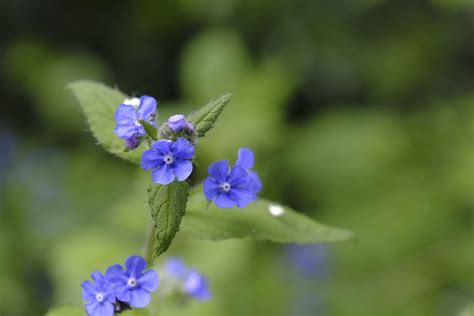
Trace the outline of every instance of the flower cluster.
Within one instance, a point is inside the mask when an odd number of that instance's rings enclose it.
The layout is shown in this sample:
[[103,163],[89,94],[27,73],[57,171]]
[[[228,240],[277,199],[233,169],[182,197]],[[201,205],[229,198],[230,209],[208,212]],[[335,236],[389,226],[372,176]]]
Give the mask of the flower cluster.
[[187,267],[181,259],[174,257],[168,259],[165,263],[164,268],[164,273],[169,277],[177,281],[179,291],[195,299],[200,301],[209,300],[212,296],[208,286],[207,279],[200,273],[197,270]]
[[[194,146],[190,141],[183,137],[179,137],[175,141],[164,139],[156,141],[151,144],[151,149],[147,150],[142,154],[141,163],[143,169],[147,170],[151,169],[153,182],[159,184],[166,185],[174,181],[184,181],[189,177],[193,169],[192,161],[194,154]],[[125,144],[128,149],[135,149],[147,135],[147,131],[143,125],[143,121],[157,128],[159,128],[154,121],[156,116],[157,108],[157,102],[153,97],[147,96],[143,96],[139,98],[126,99],[118,108],[115,113],[115,122],[116,120],[115,134],[123,139]],[[171,116],[168,120],[168,126],[171,131],[176,134],[182,131],[193,133],[194,129],[193,125],[187,121],[184,115],[178,114]]]
[[86,301],[85,308],[89,316],[110,316],[125,309],[134,308],[142,308],[148,305],[151,300],[151,293],[157,289],[159,281],[157,273],[153,270],[146,270],[146,263],[143,257],[137,256],[131,256],[125,260],[125,270],[121,265],[117,264],[110,266],[107,270],[105,276],[99,271],[93,272],[91,276],[94,282],[89,281],[89,280],[82,282],[83,298]]
[[140,120],[147,122],[156,127],[156,123],[154,121],[156,114],[157,102],[153,97],[147,96],[143,96],[139,98],[126,99],[118,108],[115,112],[115,116],[114,117],[117,124],[114,131],[117,136],[123,139],[126,146],[130,149],[134,149],[139,145],[141,140],[146,134],[146,132],[143,126],[140,122]]
[[[143,152],[141,159],[141,167],[145,170],[151,170],[153,182],[166,186],[174,181],[186,181],[193,171],[194,144],[192,143],[194,134],[194,126],[186,120],[185,115],[177,114],[170,117],[164,127],[160,129],[160,137],[169,139],[161,139],[150,143],[151,148]],[[209,175],[204,182],[203,190],[207,199],[214,202],[218,208],[246,207],[251,201],[255,201],[262,188],[262,184],[256,172],[252,170],[254,163],[254,154],[251,149],[241,148],[238,153],[237,163],[231,169],[227,160],[222,160],[215,162],[208,167]],[[116,135],[122,138],[129,149],[136,148],[148,133],[142,123],[145,122],[157,128],[155,121],[157,107],[157,103],[154,98],[147,96],[125,100],[115,112],[115,119],[117,123],[115,130]]]
[[209,201],[213,201],[218,208],[246,207],[252,201],[257,200],[257,194],[262,190],[262,184],[258,175],[252,170],[254,163],[254,156],[253,151],[247,148],[240,148],[238,154],[238,158],[236,163],[231,169],[227,160],[222,160],[215,162],[208,167],[209,176],[205,179],[203,188],[204,194]]

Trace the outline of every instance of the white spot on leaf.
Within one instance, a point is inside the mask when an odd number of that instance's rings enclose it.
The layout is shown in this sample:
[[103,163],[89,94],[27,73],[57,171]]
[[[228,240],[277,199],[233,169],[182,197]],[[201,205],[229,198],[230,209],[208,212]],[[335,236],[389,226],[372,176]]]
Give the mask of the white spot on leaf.
[[285,211],[283,207],[281,205],[275,204],[269,204],[268,209],[269,212],[272,216],[277,217],[281,216],[283,215]]

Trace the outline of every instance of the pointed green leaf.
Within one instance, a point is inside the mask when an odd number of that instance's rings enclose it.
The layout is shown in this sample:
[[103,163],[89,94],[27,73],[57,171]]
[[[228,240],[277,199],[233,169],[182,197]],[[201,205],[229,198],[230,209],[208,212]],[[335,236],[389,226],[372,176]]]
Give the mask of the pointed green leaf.
[[222,112],[225,106],[227,105],[231,98],[231,94],[226,94],[220,96],[215,99],[211,100],[208,104],[199,110],[195,112],[190,114],[187,118],[193,125],[198,136],[199,137],[203,137],[215,124],[219,116]]
[[153,247],[153,258],[158,256],[167,250],[173,239],[180,227],[181,219],[185,213],[187,200],[189,193],[189,185],[187,181],[180,182],[175,181],[168,185],[161,185],[153,184],[148,190],[148,201],[151,212],[154,227],[152,233],[152,242],[150,246]]
[[183,219],[181,228],[183,232],[199,239],[219,240],[224,239],[250,237],[255,239],[286,243],[292,242],[299,243],[314,243],[340,241],[348,239],[354,235],[350,232],[339,228],[334,228],[321,224],[306,216],[293,210],[286,206],[282,206],[263,199],[253,202],[244,208],[222,209],[218,208],[213,204],[209,205],[202,192],[202,188],[198,187],[189,198],[186,214]]
[[144,127],[145,131],[150,138],[155,141],[158,139],[158,129],[154,126],[148,122],[140,118],[139,123]]
[[115,111],[118,107],[128,96],[117,89],[113,89],[98,82],[83,80],[70,83],[68,87],[73,93],[77,99],[86,116],[90,129],[100,144],[109,152],[123,159],[139,164],[141,155],[147,146],[143,143],[136,149],[129,151],[124,151],[124,144],[123,140],[114,134],[115,123],[114,116]]
[[64,306],[58,307],[51,310],[47,312],[46,316],[82,316],[86,315],[86,313],[83,307],[74,306],[70,305],[66,305]]

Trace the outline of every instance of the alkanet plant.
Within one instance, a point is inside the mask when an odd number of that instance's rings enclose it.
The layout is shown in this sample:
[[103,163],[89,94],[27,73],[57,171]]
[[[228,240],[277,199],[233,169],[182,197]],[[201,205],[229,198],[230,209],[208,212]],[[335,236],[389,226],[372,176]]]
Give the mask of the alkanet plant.
[[[87,118],[90,129],[97,140],[106,150],[122,159],[138,165],[152,174],[148,191],[148,206],[151,217],[150,228],[143,227],[144,233],[148,232],[145,256],[130,256],[125,263],[125,268],[119,265],[112,265],[103,276],[98,270],[92,274],[95,283],[86,280],[82,285],[88,315],[109,315],[129,309],[146,307],[152,298],[152,294],[158,286],[158,277],[153,269],[156,258],[166,251],[179,230],[194,238],[214,240],[249,237],[254,239],[278,242],[307,244],[345,240],[353,235],[348,231],[319,224],[310,218],[287,207],[258,197],[263,185],[254,165],[254,152],[249,148],[238,148],[238,157],[234,166],[230,167],[229,161],[224,159],[213,163],[208,167],[196,164],[195,148],[200,144],[199,140],[215,127],[217,120],[231,98],[230,94],[220,96],[188,115],[176,114],[160,124],[156,121],[159,110],[157,101],[151,96],[131,97],[117,90],[92,81],[76,81],[68,86],[77,98]],[[208,300],[211,296],[207,281],[197,270],[188,268],[179,260],[173,259],[166,264],[165,273],[179,281],[181,293],[199,300]],[[190,182],[190,177],[197,166],[207,168],[209,174],[202,184]],[[152,269],[145,271],[147,264]]]

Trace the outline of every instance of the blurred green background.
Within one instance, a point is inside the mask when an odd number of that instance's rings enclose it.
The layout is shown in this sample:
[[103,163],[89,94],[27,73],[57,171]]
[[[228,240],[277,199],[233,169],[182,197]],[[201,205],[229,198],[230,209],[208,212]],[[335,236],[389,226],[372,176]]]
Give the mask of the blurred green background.
[[43,315],[53,304],[81,304],[80,283],[95,271],[141,251],[148,219],[145,189],[150,175],[105,153],[90,135],[78,105],[63,87],[74,79],[92,79],[115,85],[129,94],[151,94],[159,100],[160,122],[173,113],[189,113],[217,95],[230,91],[235,96],[215,129],[199,145],[200,166],[192,180],[203,180],[208,164],[216,159],[235,159],[238,147],[249,146],[257,153],[256,167],[265,183],[262,196],[284,203],[324,223],[349,229],[357,234],[357,241],[321,246],[300,247],[242,240],[215,242],[196,241],[179,234],[168,254],[178,255],[208,276],[214,297],[209,303],[193,303],[181,308],[167,307],[163,315],[265,315],[391,316],[455,315],[474,299],[474,2],[470,0],[363,0],[315,1],[252,0],[103,1],[17,0],[0,2],[0,90],[2,114],[0,120],[0,315]]

